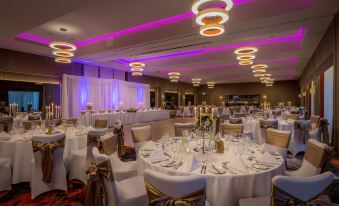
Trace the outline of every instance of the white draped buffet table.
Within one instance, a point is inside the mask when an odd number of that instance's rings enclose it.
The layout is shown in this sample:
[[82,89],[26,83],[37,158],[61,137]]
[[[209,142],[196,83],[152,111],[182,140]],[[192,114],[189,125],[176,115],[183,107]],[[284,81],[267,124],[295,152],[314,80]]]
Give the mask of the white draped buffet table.
[[[151,147],[156,151],[162,151],[162,148],[157,143],[149,142],[140,150],[139,157],[138,174],[142,176],[144,169],[151,169],[166,174],[175,176],[184,175],[195,175],[204,176],[207,182],[206,195],[207,199],[212,206],[234,206],[238,205],[238,201],[243,198],[266,196],[270,196],[271,186],[271,180],[274,176],[284,174],[285,168],[281,155],[278,156],[276,164],[265,170],[255,170],[250,169],[246,172],[237,170],[228,171],[224,174],[218,174],[210,173],[208,168],[206,174],[201,172],[201,162],[206,161],[206,159],[212,159],[210,154],[203,154],[194,151],[181,154],[184,156],[194,155],[199,161],[200,166],[198,166],[194,171],[186,171],[180,168],[186,168],[185,164],[191,164],[184,161],[184,165],[177,170],[175,170],[171,167],[164,167],[161,162],[156,163],[148,159],[149,157],[143,156],[143,153],[149,151]],[[228,162],[233,165],[242,164],[238,157],[233,152],[232,146],[229,146],[228,150],[221,154],[215,154],[215,165],[220,168],[223,162]],[[189,144],[194,144],[191,140]],[[259,151],[254,154],[260,153]]]
[[83,125],[87,126],[89,125],[94,126],[96,118],[97,119],[107,119],[108,121],[108,127],[112,127],[116,121],[116,120],[120,120],[123,124],[133,124],[142,123],[161,120],[169,119],[170,118],[169,111],[165,110],[147,110],[149,111],[128,112],[115,112],[111,113],[91,114],[85,114],[80,116],[80,121]]

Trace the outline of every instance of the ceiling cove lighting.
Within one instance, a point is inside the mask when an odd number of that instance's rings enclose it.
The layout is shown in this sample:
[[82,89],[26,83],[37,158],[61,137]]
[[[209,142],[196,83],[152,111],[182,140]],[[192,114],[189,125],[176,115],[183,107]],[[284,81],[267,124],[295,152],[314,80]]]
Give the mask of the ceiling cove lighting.
[[[196,23],[201,26],[200,27],[200,33],[201,35],[209,37],[216,36],[223,34],[225,30],[223,24],[227,22],[229,19],[229,15],[228,11],[233,7],[233,1],[231,0],[195,0],[193,3],[192,7],[192,11],[196,16]],[[219,5],[220,1],[222,2],[222,6]]]
[[144,67],[146,66],[144,63],[140,62],[133,62],[129,63],[130,68],[131,66],[132,76],[142,76],[142,71],[144,71]]
[[174,83],[178,82],[180,77],[180,73],[178,72],[170,72],[168,73],[170,81],[170,82]]

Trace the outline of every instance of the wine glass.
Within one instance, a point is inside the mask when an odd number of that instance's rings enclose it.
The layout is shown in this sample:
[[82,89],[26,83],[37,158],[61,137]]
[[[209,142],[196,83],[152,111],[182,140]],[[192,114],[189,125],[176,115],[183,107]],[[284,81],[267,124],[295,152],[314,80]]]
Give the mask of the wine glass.
[[215,154],[217,150],[215,141],[214,140],[210,140],[209,144],[209,148],[212,153],[212,161],[215,162]]

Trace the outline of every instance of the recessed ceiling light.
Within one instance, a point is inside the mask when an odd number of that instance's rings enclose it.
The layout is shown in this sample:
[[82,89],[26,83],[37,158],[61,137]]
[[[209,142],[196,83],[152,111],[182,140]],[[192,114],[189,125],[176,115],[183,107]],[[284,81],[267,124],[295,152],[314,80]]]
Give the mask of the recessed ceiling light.
[[258,51],[259,50],[255,47],[241,47],[237,49],[234,51],[234,53],[239,55],[244,54],[252,54]]

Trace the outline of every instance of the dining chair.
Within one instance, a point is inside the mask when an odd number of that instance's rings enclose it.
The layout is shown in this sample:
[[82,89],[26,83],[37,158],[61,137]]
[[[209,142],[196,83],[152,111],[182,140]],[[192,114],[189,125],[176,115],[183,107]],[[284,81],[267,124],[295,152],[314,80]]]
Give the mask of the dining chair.
[[263,142],[260,142],[261,144],[264,143],[267,136],[267,129],[269,128],[278,129],[278,120],[259,120],[260,129],[261,137],[261,141]]
[[148,196],[148,201],[154,205],[168,205],[166,204],[174,200],[174,203],[182,201],[183,202],[182,205],[208,206],[210,205],[206,199],[206,181],[205,177],[195,175],[183,176],[174,176],[163,174],[154,170],[146,169],[144,172],[144,176],[146,189]]
[[65,139],[65,135],[62,133],[56,133],[58,134],[35,136],[32,137],[33,156],[32,167],[31,192],[31,198],[33,199],[39,195],[45,192],[52,190],[60,190],[67,191],[67,185],[66,172],[63,158]]
[[121,160],[118,155],[117,144],[116,136],[112,133],[108,133],[103,136],[99,138],[102,143],[102,150],[104,154],[108,155],[113,171],[114,179],[117,181],[121,181],[128,178],[132,177],[137,176],[137,161],[131,161],[125,162],[121,161]]
[[319,127],[320,117],[321,116],[311,115],[310,119],[311,123],[311,129],[315,129],[315,128]]
[[266,197],[246,198],[239,200],[239,206],[259,206],[282,205],[311,205],[311,203],[322,203],[326,202],[328,204],[319,204],[322,205],[331,205],[327,198],[319,197],[328,187],[332,183],[333,179],[333,175],[330,171],[322,174],[310,177],[301,177],[275,176],[272,180],[272,186],[271,197],[267,196]]
[[309,120],[297,120],[294,122],[293,129],[293,135],[289,144],[288,151],[292,153],[293,156],[295,156],[299,153],[301,152],[305,152],[306,148],[306,142],[308,141],[309,137],[309,131],[311,123]]
[[290,140],[291,136],[291,132],[289,131],[284,131],[276,129],[269,128],[268,130],[267,128],[267,136],[263,147],[265,151],[272,153],[272,152],[276,152],[278,153],[285,159],[287,154],[287,150]]
[[13,126],[13,117],[0,117],[0,132],[4,131],[6,132],[10,132],[12,130]]
[[26,120],[22,122],[23,126],[25,130],[30,130],[34,127],[32,126],[35,126],[41,125],[41,120],[36,120],[32,121],[28,120]]
[[86,183],[87,182],[86,171],[89,166],[92,161],[93,163],[92,148],[95,146],[100,145],[100,137],[105,135],[107,133],[107,129],[105,128],[100,128],[96,129],[95,129],[88,131],[87,138],[87,146],[84,148],[76,150],[71,152],[69,168],[69,179],[76,179],[80,180],[84,183]]
[[232,124],[242,124],[243,122],[242,118],[240,117],[230,117],[229,119],[229,123]]
[[[110,163],[110,158],[105,154],[100,153],[97,147],[92,148],[92,154],[94,159],[94,163],[89,167],[88,172],[88,184],[85,201],[85,205],[95,205],[98,201],[103,201],[103,205],[118,206],[146,206],[148,202],[147,197],[144,180],[142,176],[138,176],[126,179],[119,182],[115,181],[113,174],[115,172]],[[102,195],[98,195],[96,189],[94,181],[103,181],[103,191]]]
[[0,158],[0,191],[9,190],[11,190],[11,172],[10,159],[8,158]]
[[287,120],[291,119],[292,120],[297,120],[299,116],[299,114],[285,114],[285,118],[283,119]]
[[222,128],[223,134],[230,133],[230,132],[234,133],[238,136],[242,134],[243,130],[243,124],[236,124],[224,123],[223,125],[222,123]]
[[93,127],[98,128],[107,128],[108,126],[108,120],[106,119],[95,119],[95,126]]
[[306,150],[302,164],[302,165],[298,170],[292,171],[287,171],[286,170],[285,175],[289,176],[300,177],[308,177],[320,174],[322,168],[326,158],[327,154],[327,150],[329,149],[328,145],[324,144],[313,139],[309,139],[307,143]]
[[147,142],[151,140],[151,127],[149,126],[144,126],[142,127],[135,127],[131,128],[132,139],[133,139],[134,144],[137,157],[138,158],[139,151],[141,147],[145,145]]
[[176,123],[174,124],[175,132],[175,136],[178,137],[182,136],[182,131],[187,130],[189,132],[193,131],[195,127],[195,124],[193,123]]

